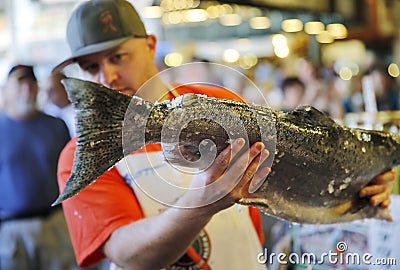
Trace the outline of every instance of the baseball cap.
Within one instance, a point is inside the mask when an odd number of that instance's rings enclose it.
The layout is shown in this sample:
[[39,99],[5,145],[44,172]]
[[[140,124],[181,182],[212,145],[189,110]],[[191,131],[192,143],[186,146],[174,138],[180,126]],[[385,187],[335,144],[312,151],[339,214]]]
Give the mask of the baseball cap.
[[74,62],[79,57],[107,50],[119,45],[133,37],[141,38],[147,36],[146,30],[142,21],[139,15],[131,3],[125,0],[94,0],[84,2],[77,7],[72,13],[67,25],[67,31],[66,35],[67,41],[71,50],[71,56],[56,66],[52,71],[55,72]]
[[17,64],[11,68],[8,74],[8,78],[12,78],[11,77],[19,79],[24,77],[31,78],[35,81],[37,81],[37,79],[34,73],[33,66],[29,65],[27,65]]

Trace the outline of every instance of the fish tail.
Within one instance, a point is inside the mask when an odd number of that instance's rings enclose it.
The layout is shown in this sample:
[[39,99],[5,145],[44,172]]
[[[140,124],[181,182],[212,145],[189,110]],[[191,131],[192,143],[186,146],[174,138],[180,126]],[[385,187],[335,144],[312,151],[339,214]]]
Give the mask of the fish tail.
[[[72,78],[63,79],[63,83],[74,106],[78,140],[76,146],[74,161],[71,174],[63,191],[52,205],[56,205],[73,196],[87,186],[92,183],[100,176],[124,157],[123,140],[123,131],[124,121],[128,107],[135,105],[135,101],[139,105],[143,105],[146,101],[136,97],[131,97],[95,83]],[[131,151],[139,148],[144,145],[142,140],[127,150]],[[142,106],[138,106],[139,113],[149,114]],[[151,104],[144,104],[148,106],[149,108]]]

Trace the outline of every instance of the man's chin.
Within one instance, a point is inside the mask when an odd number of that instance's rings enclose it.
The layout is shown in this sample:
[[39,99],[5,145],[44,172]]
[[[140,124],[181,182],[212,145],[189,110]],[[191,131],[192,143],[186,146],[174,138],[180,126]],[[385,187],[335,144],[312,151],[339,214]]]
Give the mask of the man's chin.
[[17,104],[14,109],[17,114],[22,116],[26,116],[30,115],[36,111],[36,107],[35,103],[29,103],[23,102],[25,103],[20,102],[22,103]]

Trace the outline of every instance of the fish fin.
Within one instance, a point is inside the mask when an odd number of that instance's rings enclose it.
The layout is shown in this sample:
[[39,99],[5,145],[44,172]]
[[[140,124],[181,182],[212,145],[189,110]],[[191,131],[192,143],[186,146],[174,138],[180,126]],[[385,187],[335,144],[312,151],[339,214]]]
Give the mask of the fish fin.
[[295,110],[288,112],[289,115],[292,115],[301,119],[301,123],[304,123],[313,125],[317,125],[323,127],[331,127],[331,126],[336,124],[337,123],[326,114],[311,106],[300,106],[295,109]]
[[52,205],[58,204],[76,194],[88,185],[92,183],[101,175],[124,157],[122,143],[122,129],[126,111],[131,101],[132,97],[120,93],[95,83],[72,78],[67,78],[62,81],[66,88],[68,95],[74,106],[78,141],[77,141],[72,172],[62,193]]

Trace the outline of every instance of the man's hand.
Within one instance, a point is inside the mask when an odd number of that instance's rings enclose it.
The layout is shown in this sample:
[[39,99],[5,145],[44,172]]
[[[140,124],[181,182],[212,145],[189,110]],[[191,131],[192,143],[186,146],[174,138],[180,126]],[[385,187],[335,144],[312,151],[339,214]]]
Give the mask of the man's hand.
[[395,178],[395,172],[391,170],[384,173],[375,177],[375,178],[371,180],[370,184],[361,189],[360,193],[359,193],[361,197],[371,196],[370,199],[370,203],[375,206],[379,205],[384,208],[388,207],[390,203],[390,195],[392,191]]
[[245,146],[245,140],[241,138],[236,140],[229,146],[222,151],[216,158],[211,166],[199,174],[195,175],[191,184],[191,190],[186,195],[190,194],[191,201],[190,206],[208,206],[206,210],[213,214],[232,205],[244,196],[252,192],[258,187],[270,170],[263,162],[268,158],[269,152],[265,148],[264,144],[260,142],[255,143],[250,147]]

